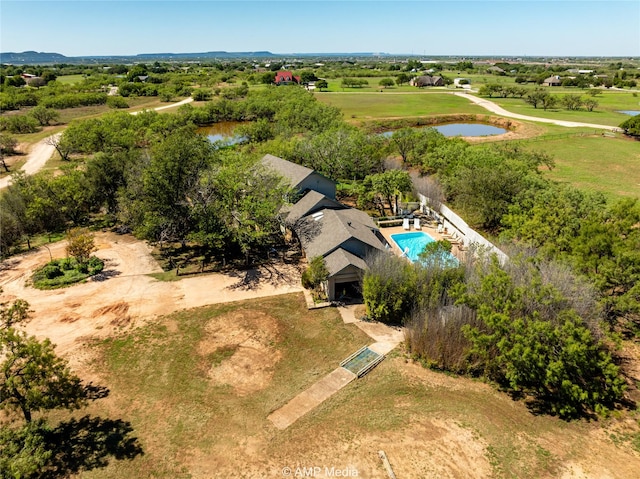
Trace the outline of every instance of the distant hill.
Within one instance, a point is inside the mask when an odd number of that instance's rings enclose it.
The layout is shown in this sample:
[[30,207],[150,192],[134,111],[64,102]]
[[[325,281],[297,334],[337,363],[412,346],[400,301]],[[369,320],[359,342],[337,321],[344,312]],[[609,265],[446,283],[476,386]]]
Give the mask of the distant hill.
[[215,51],[195,53],[145,53],[127,56],[121,55],[103,55],[70,57],[57,53],[28,51],[20,53],[10,52],[0,53],[0,63],[9,64],[39,64],[62,63],[132,63],[144,61],[160,61],[213,60],[217,59],[280,58],[303,57],[327,57],[342,58],[359,57],[386,56],[388,54],[363,52],[353,53],[286,53],[276,54],[268,51],[238,52]]
[[0,53],[0,63],[9,64],[35,64],[58,63],[92,63],[96,62],[123,63],[129,63],[150,60],[156,61],[161,60],[169,61],[174,60],[206,60],[240,58],[271,58],[280,56],[267,51],[245,52],[235,52],[217,51],[194,53],[145,53],[127,56],[125,55],[103,55],[70,57],[57,53],[28,51],[23,53],[9,52]]
[[217,58],[243,58],[247,57],[254,58],[271,57],[278,56],[268,51],[244,52],[211,51],[213,52],[191,53],[145,53],[136,55],[136,58],[146,59],[147,58],[155,60],[159,58],[164,59],[195,59],[204,58],[208,59]]
[[0,63],[16,64],[51,63],[60,63],[68,61],[68,57],[58,53],[53,53],[29,51],[24,51],[26,52],[18,53],[12,52],[0,53]]

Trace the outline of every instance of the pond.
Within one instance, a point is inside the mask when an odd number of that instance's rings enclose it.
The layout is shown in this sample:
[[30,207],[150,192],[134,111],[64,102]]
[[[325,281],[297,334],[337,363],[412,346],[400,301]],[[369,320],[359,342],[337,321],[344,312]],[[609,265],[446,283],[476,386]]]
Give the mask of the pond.
[[[449,124],[436,125],[434,128],[446,137],[462,136],[467,137],[473,137],[497,135],[506,133],[508,130],[488,124],[478,123],[453,123]],[[393,135],[393,131],[387,131],[382,133],[382,136],[386,137],[390,137]]]
[[239,126],[243,124],[242,122],[224,121],[223,122],[219,122],[209,126],[198,128],[198,132],[207,136],[207,137],[211,143],[217,143],[223,146],[231,146],[242,142],[247,139],[245,137],[234,134],[234,130]]
[[455,123],[451,124],[438,125],[433,127],[445,136],[449,137],[457,136],[472,137],[498,135],[506,133],[507,129],[496,127],[492,125],[478,123]]
[[640,115],[640,110],[619,110],[618,113],[621,113],[626,115],[633,116]]

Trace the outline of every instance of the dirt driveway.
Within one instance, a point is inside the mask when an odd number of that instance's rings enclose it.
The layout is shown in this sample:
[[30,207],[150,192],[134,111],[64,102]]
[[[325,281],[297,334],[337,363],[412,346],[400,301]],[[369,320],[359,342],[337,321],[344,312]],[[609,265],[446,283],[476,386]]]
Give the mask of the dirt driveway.
[[[281,264],[233,274],[210,274],[169,282],[161,282],[147,275],[162,270],[150,254],[149,245],[129,235],[118,235],[114,233],[97,233],[96,237],[97,255],[105,261],[105,270],[99,278],[63,289],[41,291],[27,285],[34,268],[49,262],[49,253],[46,248],[7,259],[0,264],[0,287],[3,291],[0,300],[4,302],[19,298],[28,301],[33,311],[32,318],[25,329],[40,338],[48,337],[57,347],[58,352],[73,361],[73,353],[87,337],[105,337],[122,328],[136,327],[157,316],[183,309],[217,303],[302,291],[299,273],[295,267]],[[49,246],[54,258],[65,257],[65,240]]]

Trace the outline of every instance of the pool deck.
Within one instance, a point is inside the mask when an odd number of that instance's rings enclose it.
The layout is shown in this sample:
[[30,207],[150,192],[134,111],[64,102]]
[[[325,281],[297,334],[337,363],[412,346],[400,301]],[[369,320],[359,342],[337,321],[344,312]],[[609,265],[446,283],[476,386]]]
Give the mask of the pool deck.
[[449,240],[452,244],[452,248],[451,253],[460,261],[464,260],[465,251],[461,249],[458,244],[453,242],[450,238],[440,233],[438,233],[436,227],[430,226],[423,221],[421,221],[421,229],[414,229],[413,224],[413,220],[410,220],[410,226],[411,226],[409,230],[405,230],[402,226],[398,226],[379,228],[379,230],[384,237],[391,246],[393,252],[399,256],[403,253],[394,241],[392,240],[391,235],[400,233],[421,232],[428,233],[435,241],[444,240]]

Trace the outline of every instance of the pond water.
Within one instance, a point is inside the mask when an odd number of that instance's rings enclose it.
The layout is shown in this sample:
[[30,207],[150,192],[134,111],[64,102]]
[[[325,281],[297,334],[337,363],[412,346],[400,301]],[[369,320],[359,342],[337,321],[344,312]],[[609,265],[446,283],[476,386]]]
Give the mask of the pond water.
[[640,115],[640,110],[621,110],[616,112],[621,113],[626,115],[633,116]]
[[218,143],[224,146],[231,146],[242,142],[247,138],[234,134],[234,130],[244,123],[240,122],[224,121],[226,122],[219,122],[209,126],[198,128],[198,132],[207,136],[207,137],[211,143]]
[[[503,134],[507,132],[506,129],[487,124],[479,123],[452,123],[450,124],[437,125],[432,128],[434,128],[446,137],[462,136],[467,137],[473,137],[497,135]],[[393,131],[387,131],[382,133],[382,136],[386,137],[390,137],[393,135]]]
[[506,133],[507,129],[496,127],[492,125],[478,123],[454,123],[434,126],[436,127],[434,128],[447,137],[460,136],[470,137],[485,136],[498,135]]

